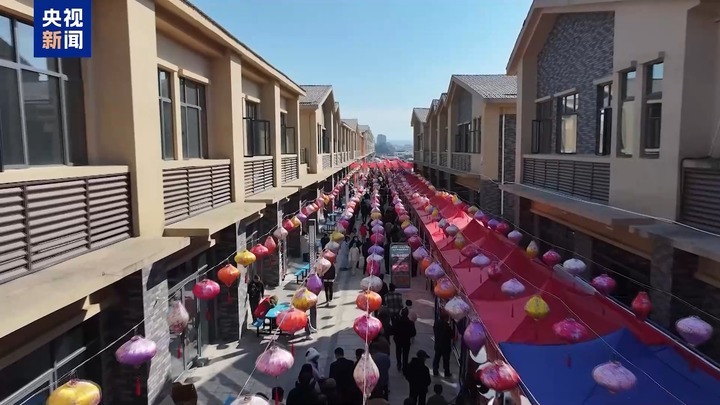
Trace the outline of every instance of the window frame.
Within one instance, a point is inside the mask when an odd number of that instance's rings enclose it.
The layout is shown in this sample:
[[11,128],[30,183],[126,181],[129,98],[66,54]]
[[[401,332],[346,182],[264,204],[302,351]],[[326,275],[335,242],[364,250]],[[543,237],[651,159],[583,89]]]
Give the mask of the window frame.
[[[0,13],[0,19],[6,19],[10,22],[11,42],[13,60],[0,58],[0,68],[15,71],[20,115],[20,134],[22,138],[22,145],[23,149],[22,164],[5,164],[5,159],[2,148],[0,148],[0,172],[6,169],[20,169],[32,167],[44,167],[56,165],[64,165],[68,166],[81,165],[82,163],[72,162],[69,149],[69,135],[66,89],[69,79],[68,75],[64,72],[64,58],[41,58],[55,61],[56,70],[44,69],[20,62],[21,56],[18,44],[18,23],[34,29],[32,25],[6,14]],[[61,161],[56,163],[40,164],[31,164],[28,147],[28,139],[27,120],[22,77],[23,71],[47,76],[57,79],[59,108],[57,112],[60,123],[59,129],[60,135]],[[83,161],[87,161],[87,150],[86,148]],[[0,128],[0,141],[2,138],[2,128]]]
[[[617,128],[616,135],[617,139],[616,152],[616,157],[627,158],[632,158],[633,154],[633,145],[628,146],[629,153],[623,151],[626,146],[623,141],[623,123],[626,118],[624,111],[627,105],[629,110],[634,111],[633,104],[636,98],[635,89],[637,78],[637,70],[634,66],[619,72],[620,77],[618,91],[620,96],[619,101],[619,108],[617,114]],[[633,144],[634,136],[627,139]],[[632,79],[627,78],[632,74]],[[633,121],[637,118],[634,116]]]
[[[296,141],[295,128],[287,125],[287,118],[288,114],[285,112],[281,112],[280,116],[281,120],[281,131],[282,135],[281,140],[281,154],[297,154],[297,148]],[[292,130],[292,138],[287,134]],[[288,141],[292,140],[292,142]],[[292,146],[292,148],[289,147]]]
[[[245,123],[245,130],[244,153],[244,157],[263,157],[272,156],[270,127],[269,125],[269,121],[259,119],[260,113],[261,103],[252,101],[246,99],[243,119]],[[266,126],[266,138],[263,146],[267,149],[267,153],[260,153],[258,147],[260,143],[257,138],[256,127],[262,124]]]
[[[641,137],[641,157],[648,158],[658,158],[660,153],[662,128],[662,106],[663,90],[662,85],[664,81],[664,59],[659,59],[646,63],[643,67],[644,78],[642,89],[643,99]],[[654,78],[653,73],[653,68],[658,65],[662,65],[662,77],[660,80],[660,90],[653,92],[652,90]],[[659,106],[659,116],[655,118],[651,118],[650,115],[653,110],[651,107]],[[656,120],[657,133],[651,135],[649,131],[653,127],[650,122],[651,119]],[[657,141],[654,145],[649,143],[653,140]]]
[[[556,139],[556,153],[561,154],[577,154],[578,126],[579,95],[577,91],[571,93],[565,94],[557,98],[558,125]],[[566,118],[574,120],[574,135],[573,133],[575,148],[571,151],[564,151],[565,129],[564,125]],[[572,107],[568,108],[568,100],[572,100]]]
[[[596,109],[597,113],[595,139],[595,154],[599,156],[608,156],[611,152],[611,147],[613,130],[612,126],[614,93],[613,92],[613,81],[597,84],[597,104]],[[607,97],[604,96],[607,92]]]
[[[181,114],[181,132],[183,155],[183,160],[194,159],[208,159],[207,151],[208,147],[208,132],[206,115],[207,113],[207,88],[204,84],[186,77],[180,77],[180,98],[179,102]],[[189,128],[187,110],[189,109],[198,110],[198,128],[200,132],[198,141],[199,153],[199,157],[189,157],[189,135],[184,128]],[[186,91],[188,82],[196,85],[197,97],[197,105],[187,102],[187,95]]]
[[[159,95],[160,117],[161,156],[163,160],[173,160],[177,158],[177,149],[175,143],[175,113],[173,101],[174,96],[173,73],[168,70],[158,66],[158,87]],[[170,123],[170,132],[172,136],[170,140],[172,147],[172,156],[165,156],[165,148],[166,144],[165,135],[165,118],[163,114],[164,108],[163,110],[164,104],[169,104],[171,112]],[[165,73],[168,78],[168,97],[162,96],[160,77],[161,73]]]
[[554,102],[553,98],[548,98],[541,101],[536,101],[535,106],[535,118],[532,122],[532,131],[531,154],[551,154],[553,150],[552,143],[552,138],[553,134],[552,130],[553,126],[553,108]]

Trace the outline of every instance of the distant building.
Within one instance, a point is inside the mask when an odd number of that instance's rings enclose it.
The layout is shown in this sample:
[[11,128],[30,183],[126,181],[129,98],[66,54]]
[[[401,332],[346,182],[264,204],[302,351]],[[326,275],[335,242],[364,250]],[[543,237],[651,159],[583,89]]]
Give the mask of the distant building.
[[377,144],[379,145],[383,145],[387,143],[387,139],[386,135],[380,134],[378,134],[377,139]]

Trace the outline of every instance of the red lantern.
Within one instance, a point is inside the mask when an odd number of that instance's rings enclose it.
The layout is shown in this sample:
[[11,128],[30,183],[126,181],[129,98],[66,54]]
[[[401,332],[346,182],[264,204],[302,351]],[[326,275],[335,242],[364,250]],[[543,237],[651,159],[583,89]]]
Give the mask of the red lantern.
[[359,309],[366,311],[373,312],[379,310],[382,305],[382,299],[380,295],[374,291],[368,290],[359,293],[356,298],[356,304]]
[[195,284],[192,290],[195,297],[201,300],[209,300],[215,298],[220,292],[220,288],[219,284],[212,280],[209,279],[205,279]]
[[279,313],[277,317],[277,324],[281,331],[289,334],[293,334],[305,328],[308,321],[307,313],[295,308],[291,308]]
[[265,241],[264,244],[268,251],[269,256],[270,255],[274,254],[276,250],[278,245],[277,244],[272,236],[268,236]]
[[552,267],[560,263],[562,259],[561,257],[556,251],[552,250],[549,250],[543,254],[542,257],[543,262],[547,265],[551,267]]
[[461,255],[468,258],[471,258],[475,256],[479,253],[479,251],[475,246],[471,245],[467,245],[460,250]]
[[[588,334],[588,329],[582,324],[571,318],[569,318],[562,321],[555,323],[552,328],[555,335],[562,340],[570,344],[575,344],[587,338]],[[568,353],[566,362],[568,367],[571,367],[571,355]]]
[[499,263],[495,262],[485,267],[486,271],[487,269],[488,278],[493,281],[498,282],[502,279],[503,275],[503,271],[502,268]]
[[357,335],[361,337],[364,340],[369,342],[375,339],[380,333],[382,329],[382,325],[381,321],[371,315],[364,314],[355,319],[353,326],[353,328]]
[[476,372],[476,378],[487,387],[495,391],[502,392],[514,389],[518,386],[520,379],[516,371],[508,364],[502,361],[496,361],[495,363],[489,366],[482,368]]
[[369,275],[380,275],[380,262],[372,260],[368,260],[366,266],[366,273]]
[[329,250],[324,250],[322,256],[330,262],[334,264],[337,257],[337,255],[331,251]]
[[258,259],[262,259],[267,256],[269,255],[269,250],[263,245],[258,243],[250,249],[250,252],[254,254]]
[[509,224],[505,222],[501,222],[500,225],[499,223],[495,229],[496,231],[497,232],[503,235],[507,235],[511,230],[511,228]]
[[384,245],[385,241],[385,236],[381,233],[374,233],[370,238],[371,242],[374,244]]
[[615,280],[611,277],[606,274],[601,275],[596,277],[592,279],[591,284],[597,291],[604,295],[609,295],[615,289],[617,284]]
[[409,245],[412,251],[413,250],[414,250],[422,245],[422,240],[418,235],[414,235],[407,239],[408,246]]
[[288,232],[292,231],[295,227],[293,223],[290,219],[285,219],[282,223],[282,227],[288,231]]
[[639,320],[644,321],[652,310],[652,304],[648,296],[647,292],[641,291],[634,299],[631,304],[631,308],[633,312]]

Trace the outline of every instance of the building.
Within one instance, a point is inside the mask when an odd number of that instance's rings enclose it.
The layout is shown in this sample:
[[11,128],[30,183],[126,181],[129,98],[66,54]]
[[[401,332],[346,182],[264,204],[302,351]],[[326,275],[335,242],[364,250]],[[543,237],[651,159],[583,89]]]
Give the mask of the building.
[[387,139],[386,135],[382,134],[379,134],[377,137],[377,144],[379,145],[383,145],[387,143]]
[[[67,381],[70,374],[100,383],[106,404],[156,404],[168,396],[170,383],[202,360],[206,344],[240,340],[245,316],[245,276],[231,288],[222,287],[221,299],[198,302],[191,291],[198,279],[215,276],[217,265],[262,239],[284,216],[297,211],[305,195],[315,196],[366,154],[338,141],[339,132],[331,128],[329,150],[342,157],[321,168],[310,163],[324,160],[313,139],[307,140],[301,126],[305,100],[312,95],[185,0],[123,0],[93,2],[93,57],[88,59],[44,59],[23,53],[32,47],[32,2],[3,2],[0,25],[0,52],[0,132],[3,136],[0,182],[0,304],[5,308],[0,325],[0,404],[43,403],[50,390]],[[116,347],[97,353],[120,337],[135,332],[156,341],[159,351],[151,363],[138,369],[119,365],[112,355]],[[179,299],[192,315],[191,325],[184,336],[170,334],[167,322],[168,306]],[[283,244],[277,257],[252,266],[271,285],[283,277],[286,252],[293,250]],[[140,397],[135,394],[136,378],[140,378]]]
[[[717,329],[720,325],[712,317],[697,313],[686,302],[718,318],[720,314],[720,150],[716,146],[717,124],[720,120],[720,6],[717,2],[697,0],[650,1],[534,0],[510,58],[506,73],[517,76],[518,91],[515,183],[501,187],[518,202],[521,226],[544,240],[565,248],[568,255],[579,254],[596,262],[585,276],[592,277],[610,270],[619,285],[613,297],[627,306],[640,290],[649,290],[653,306],[650,320],[671,333],[678,318],[697,314]],[[706,355],[720,362],[720,340],[716,339],[698,349]]]
[[432,101],[429,108],[414,108],[411,118],[416,168],[440,187],[457,193],[468,200],[477,202],[484,210],[496,215],[510,215],[514,210],[512,199],[505,199],[497,184],[504,180],[514,179],[515,144],[516,80],[515,76],[497,75],[452,75],[447,91],[438,98]]

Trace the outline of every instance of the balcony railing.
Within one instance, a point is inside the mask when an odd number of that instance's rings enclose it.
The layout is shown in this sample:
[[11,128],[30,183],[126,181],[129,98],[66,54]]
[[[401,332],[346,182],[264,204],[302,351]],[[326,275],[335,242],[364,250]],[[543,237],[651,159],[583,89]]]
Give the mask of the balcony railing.
[[440,154],[439,165],[445,167],[449,166],[448,165],[448,157],[446,152],[441,152]]
[[300,158],[300,164],[306,164],[308,163],[307,156],[307,148],[301,148],[299,152]]
[[321,156],[320,154],[321,162],[321,167],[323,170],[328,169],[332,167],[332,159],[330,154],[322,154]]
[[170,224],[231,202],[230,164],[220,164],[216,165],[183,167],[163,170],[163,187],[165,223]]
[[414,151],[414,160],[418,162],[422,162],[423,160],[423,151]]
[[254,157],[250,158],[246,158],[244,164],[244,177],[245,197],[247,197],[275,187],[273,178],[274,170],[274,159],[271,157]]
[[472,172],[472,158],[471,160],[472,155],[468,153],[452,153],[451,158],[451,168],[455,170],[468,172]]
[[610,170],[610,164],[606,163],[583,160],[527,158],[523,158],[522,183],[564,193],[596,202],[607,203],[609,198]]
[[431,155],[431,159],[430,163],[433,164],[437,164],[438,158],[438,152],[432,152]]
[[298,157],[295,155],[290,155],[286,156],[282,156],[281,161],[281,174],[282,184],[286,183],[291,182],[297,179],[299,175],[298,168]]
[[711,232],[720,233],[720,162],[714,159],[686,160],[682,171],[682,200],[680,212],[680,221],[688,225]]
[[132,231],[131,205],[129,174],[124,171],[100,176],[84,177],[54,181],[42,181],[4,184],[0,189],[0,283],[38,271],[80,255],[112,244],[131,237]]

